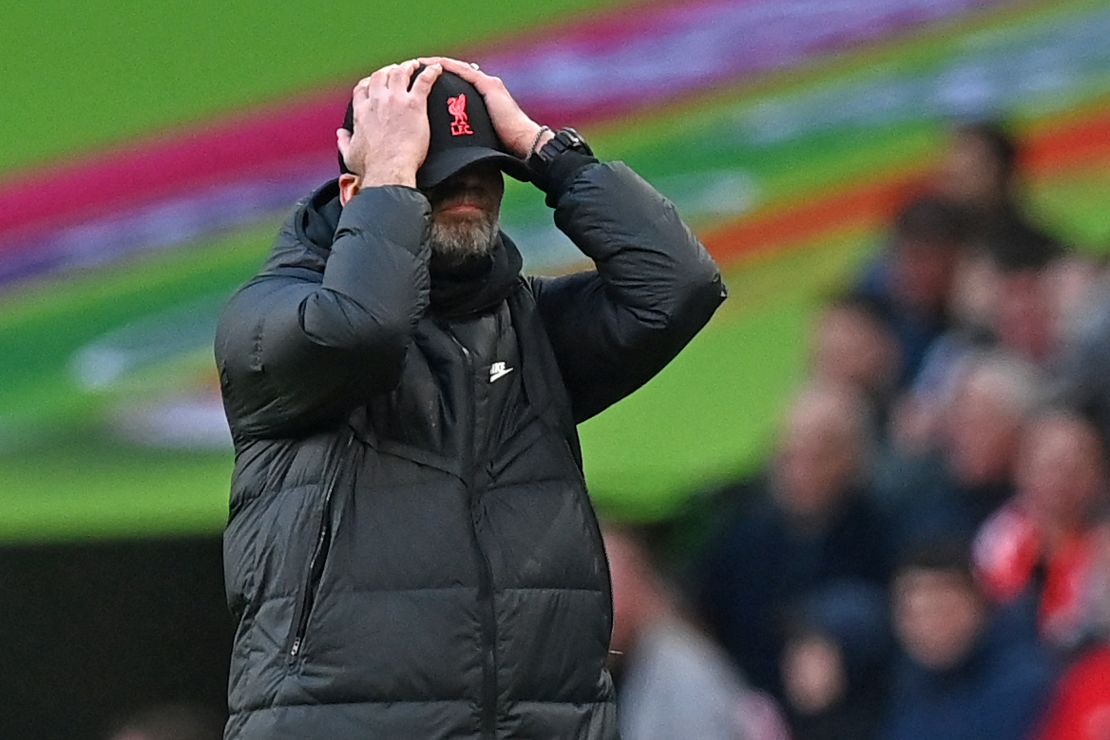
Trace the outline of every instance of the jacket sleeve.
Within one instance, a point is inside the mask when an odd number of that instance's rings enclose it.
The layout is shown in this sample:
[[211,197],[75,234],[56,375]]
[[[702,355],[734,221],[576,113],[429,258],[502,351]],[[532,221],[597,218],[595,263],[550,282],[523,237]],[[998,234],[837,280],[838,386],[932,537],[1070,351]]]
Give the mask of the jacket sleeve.
[[322,271],[287,265],[271,256],[270,266],[242,287],[227,303],[217,326],[215,353],[227,413],[233,434],[257,437],[292,436],[339,417],[374,394],[390,389],[398,382],[410,335],[428,303],[428,250],[425,237],[430,213],[427,199],[415,190],[399,187],[369,188],[352,199],[342,211],[331,250]]
[[592,163],[579,169],[561,192],[549,193],[549,202],[555,202],[555,224],[596,264],[596,270],[554,278],[532,278],[533,291],[570,395],[576,422],[585,421],[638,388],[666,366],[706,323],[727,295],[716,264],[667,200],[622,163]]

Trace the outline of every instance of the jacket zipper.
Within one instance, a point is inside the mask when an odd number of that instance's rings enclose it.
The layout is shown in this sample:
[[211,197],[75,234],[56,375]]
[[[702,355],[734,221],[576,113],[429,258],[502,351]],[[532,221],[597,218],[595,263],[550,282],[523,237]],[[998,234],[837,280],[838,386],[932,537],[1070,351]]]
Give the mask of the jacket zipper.
[[492,586],[492,570],[487,556],[480,543],[478,536],[478,510],[476,492],[474,487],[475,443],[474,427],[476,414],[475,394],[473,386],[475,371],[471,352],[457,337],[448,326],[444,325],[445,332],[461,351],[467,371],[467,400],[469,416],[466,432],[464,471],[464,481],[469,501],[471,537],[479,567],[478,600],[484,608],[480,612],[482,639],[482,661],[483,677],[481,715],[481,737],[494,738],[496,729],[497,688],[496,681],[496,617]]
[[[307,577],[298,606],[294,635],[288,654],[289,661],[293,662],[300,656],[324,567],[327,559],[331,536],[331,503],[338,483],[341,457],[337,449],[333,449],[331,458],[327,466],[329,477],[322,504],[321,519],[312,553],[310,557]],[[349,435],[343,447],[344,452],[350,448],[354,435]]]

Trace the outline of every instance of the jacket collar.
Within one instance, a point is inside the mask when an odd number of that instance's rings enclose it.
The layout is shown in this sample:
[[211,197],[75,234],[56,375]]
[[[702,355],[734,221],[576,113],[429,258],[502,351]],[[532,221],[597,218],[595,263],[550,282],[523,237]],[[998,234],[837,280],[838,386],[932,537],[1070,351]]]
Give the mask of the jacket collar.
[[[522,266],[521,255],[511,240],[501,232],[498,244],[490,256],[453,269],[441,269],[433,263],[430,270],[431,296],[431,312],[439,318],[454,319],[478,315],[492,310],[509,296],[517,284]],[[325,259],[330,251],[342,211],[339,195],[338,178],[322,185],[303,202],[294,219],[297,240],[310,251]]]

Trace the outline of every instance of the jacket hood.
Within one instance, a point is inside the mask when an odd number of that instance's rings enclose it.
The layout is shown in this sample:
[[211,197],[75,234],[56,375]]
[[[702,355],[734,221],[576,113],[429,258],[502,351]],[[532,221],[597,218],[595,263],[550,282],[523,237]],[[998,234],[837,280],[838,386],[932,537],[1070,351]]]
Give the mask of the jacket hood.
[[296,213],[295,224],[297,236],[303,244],[321,253],[329,253],[342,210],[342,205],[340,201],[338,179],[333,179],[322,185],[304,201]]
[[323,273],[342,209],[339,200],[338,179],[322,184],[307,198],[300,201],[283,223],[273,247],[260,272],[260,276],[271,275],[281,271],[304,270],[319,273]]

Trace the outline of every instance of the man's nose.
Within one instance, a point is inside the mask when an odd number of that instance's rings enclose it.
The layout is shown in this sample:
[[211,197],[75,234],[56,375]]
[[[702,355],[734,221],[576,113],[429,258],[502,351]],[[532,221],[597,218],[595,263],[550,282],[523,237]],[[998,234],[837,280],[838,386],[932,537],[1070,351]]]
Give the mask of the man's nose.
[[460,190],[469,191],[480,191],[484,190],[484,181],[480,174],[474,173],[462,173],[460,176],[459,186]]

